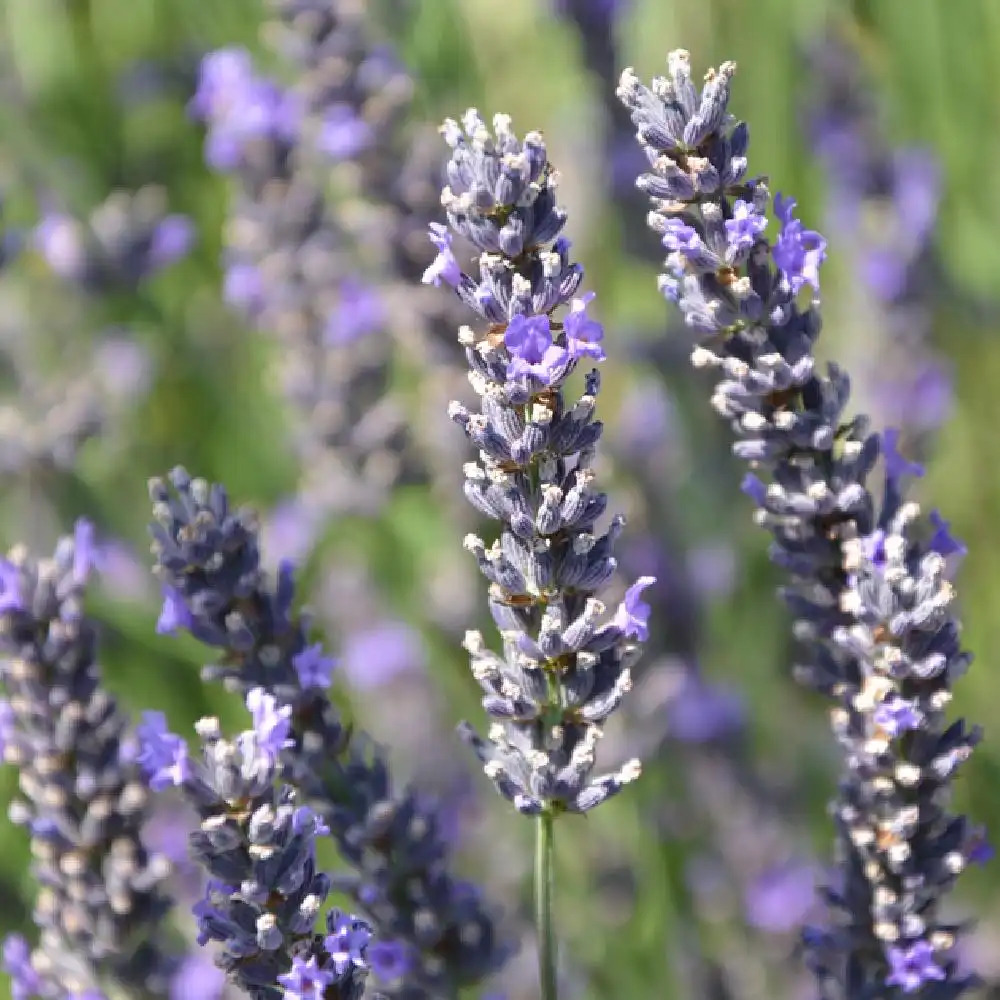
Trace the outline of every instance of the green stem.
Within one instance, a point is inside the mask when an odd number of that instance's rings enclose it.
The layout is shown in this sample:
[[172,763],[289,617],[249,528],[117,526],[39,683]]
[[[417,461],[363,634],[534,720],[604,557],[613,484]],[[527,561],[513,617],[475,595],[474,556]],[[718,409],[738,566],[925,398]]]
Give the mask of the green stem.
[[548,810],[537,817],[535,872],[535,917],[538,946],[540,988],[540,1000],[557,1000],[556,953],[552,915],[552,904],[554,884],[553,814]]

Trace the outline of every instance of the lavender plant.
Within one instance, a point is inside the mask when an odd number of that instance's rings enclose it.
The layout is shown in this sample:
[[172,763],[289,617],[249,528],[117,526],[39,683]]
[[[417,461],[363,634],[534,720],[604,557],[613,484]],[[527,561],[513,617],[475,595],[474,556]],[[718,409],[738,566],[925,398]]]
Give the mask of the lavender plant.
[[[603,426],[593,418],[601,380],[594,369],[585,378],[585,392],[573,405],[566,402],[565,383],[581,360],[603,360],[603,327],[586,313],[594,293],[573,299],[583,280],[583,269],[569,260],[569,240],[559,236],[567,217],[556,201],[557,175],[549,162],[543,138],[535,131],[518,140],[507,115],[496,115],[492,135],[475,109],[468,110],[461,126],[448,119],[441,130],[452,151],[442,201],[451,228],[480,252],[474,277],[462,271],[451,249],[452,235],[440,223],[431,226],[431,238],[440,253],[423,280],[451,285],[483,326],[478,332],[464,325],[459,332],[481,407],[475,414],[456,401],[448,411],[479,451],[479,459],[464,466],[466,497],[481,513],[501,524],[499,537],[490,547],[474,534],[464,541],[489,583],[489,608],[503,641],[503,656],[490,650],[480,632],[469,631],[465,641],[474,675],[484,690],[483,706],[494,722],[485,741],[466,724],[461,728],[500,794],[522,814],[537,817],[536,896],[541,992],[545,1000],[556,997],[556,972],[551,908],[553,821],[561,812],[589,812],[639,776],[639,760],[630,760],[614,772],[592,777],[602,725],[631,687],[630,668],[648,634],[649,607],[640,597],[653,578],[640,578],[611,618],[595,595],[616,570],[612,547],[625,522],[616,516],[602,534],[595,525],[607,507],[607,496],[595,490],[592,466]],[[573,302],[560,320],[553,314]]]
[[282,780],[281,752],[291,746],[291,706],[280,704],[260,688],[254,688],[245,697],[254,725],[231,741],[223,739],[217,718],[203,718],[196,727],[202,744],[202,762],[191,762],[185,741],[167,730],[163,713],[147,712],[138,732],[142,748],[138,758],[154,789],[178,786],[200,816],[200,826],[191,838],[191,851],[211,876],[204,899],[194,908],[199,924],[199,943],[221,942],[220,965],[253,1000],[359,1000],[364,988],[370,932],[366,924],[333,909],[326,916],[326,936],[314,932],[317,917],[332,887],[329,877],[316,870],[316,838],[331,832],[308,806],[298,804],[297,790]]
[[429,997],[455,997],[460,988],[480,981],[503,961],[506,951],[489,910],[473,885],[455,879],[448,870],[448,850],[436,815],[412,788],[395,791],[382,753],[345,728],[327,693],[334,664],[319,644],[308,642],[309,617],[294,610],[295,587],[292,564],[283,562],[273,584],[261,570],[257,523],[249,511],[231,511],[225,490],[175,469],[168,483],[153,479],[150,488],[155,520],[151,526],[156,574],[164,584],[165,599],[158,627],[164,633],[182,629],[219,653],[217,661],[206,665],[202,675],[246,696],[260,687],[289,720],[289,743],[281,748],[282,780],[300,790],[303,801],[328,825],[342,857],[354,872],[333,876],[333,887],[348,894],[371,921],[378,939],[368,954],[372,969],[391,997],[407,1000]]
[[826,242],[794,217],[795,200],[778,195],[773,204],[780,228],[773,245],[764,236],[771,196],[763,179],[747,177],[749,129],[727,112],[734,63],[710,72],[700,94],[692,81],[688,54],[678,49],[668,57],[668,73],[646,88],[631,69],[623,73],[618,93],[631,115],[651,169],[636,182],[653,199],[649,222],[669,253],[659,287],[699,338],[692,363],[722,371],[711,401],[736,433],[735,454],[768,475],[768,484],[751,474],[743,485],[758,507],[757,521],[773,534],[772,559],[790,575],[784,592],[806,660],[795,669],[798,678],[831,697],[833,730],[844,751],[842,779],[834,806],[841,883],[827,889],[833,925],[805,932],[806,951],[823,996],[857,999],[913,994],[949,998],[966,991],[973,979],[958,972],[952,953],[958,929],[941,914],[941,901],[959,873],[978,856],[982,842],[966,818],[948,812],[950,780],[980,737],[978,731],[945,719],[952,686],[971,660],[960,646],[946,559],[959,548],[940,520],[929,530],[904,492],[908,466],[893,448],[884,454],[885,485],[880,499],[866,486],[884,439],[869,432],[865,416],[844,420],[850,381],[835,364],[821,374],[812,352],[820,329],[817,291]]
[[169,867],[163,857],[148,852],[140,836],[150,800],[142,777],[128,752],[127,720],[102,684],[97,658],[97,630],[83,610],[85,587],[96,556],[92,525],[79,520],[73,536],[61,539],[51,559],[34,559],[24,548],[14,548],[0,563],[0,674],[8,697],[0,703],[0,743],[5,761],[17,766],[21,799],[11,806],[11,819],[30,830],[34,875],[40,887],[33,915],[41,936],[33,949],[20,936],[10,936],[4,944],[4,964],[17,998],[103,1000],[106,989],[126,987],[135,999],[165,997],[175,961],[155,932],[170,905],[161,885]]

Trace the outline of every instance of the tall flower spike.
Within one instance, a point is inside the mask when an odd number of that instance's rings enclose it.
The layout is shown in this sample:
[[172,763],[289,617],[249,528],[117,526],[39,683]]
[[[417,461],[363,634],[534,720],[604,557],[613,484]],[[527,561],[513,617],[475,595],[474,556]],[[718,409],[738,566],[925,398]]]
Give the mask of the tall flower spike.
[[820,373],[812,349],[821,328],[816,291],[826,242],[796,221],[792,199],[775,199],[780,231],[773,246],[761,234],[749,246],[737,224],[748,212],[762,216],[771,200],[762,179],[746,179],[748,130],[727,111],[732,62],[709,74],[700,95],[692,81],[686,51],[669,56],[669,73],[646,88],[631,70],[624,71],[619,89],[652,169],[639,180],[654,200],[649,222],[670,252],[660,286],[702,341],[691,357],[696,367],[721,370],[711,403],[730,423],[737,438],[733,451],[768,479],[749,476],[744,488],[758,506],[757,521],[773,535],[772,559],[790,574],[784,593],[807,657],[795,671],[801,680],[831,696],[834,733],[846,752],[835,808],[842,886],[827,891],[834,917],[831,929],[806,931],[807,956],[825,997],[856,998],[918,993],[928,998],[955,997],[970,985],[951,955],[957,930],[940,915],[940,903],[956,877],[976,854],[976,834],[965,818],[947,812],[949,781],[979,738],[978,731],[944,718],[953,682],[967,667],[971,656],[961,649],[940,542],[906,498],[900,462],[887,461],[881,502],[865,484],[879,457],[880,437],[868,433],[866,417],[842,418],[849,396],[848,376],[835,365]]
[[371,934],[366,924],[332,910],[327,915],[328,936],[315,934],[315,923],[332,886],[329,878],[316,869],[315,840],[330,832],[310,808],[299,803],[297,790],[282,781],[278,751],[286,745],[290,708],[279,708],[272,697],[257,687],[246,695],[254,726],[231,741],[222,737],[217,719],[203,718],[196,727],[202,744],[202,759],[189,761],[185,741],[168,731],[162,714],[148,711],[137,732],[141,747],[138,759],[153,787],[178,786],[202,821],[190,840],[191,852],[209,875],[205,897],[194,908],[202,946],[212,940],[222,945],[216,961],[253,1000],[314,1000],[360,1000],[367,972],[365,951]]
[[38,945],[31,953],[22,939],[7,939],[4,966],[28,996],[57,997],[95,992],[115,982],[143,997],[166,996],[174,961],[162,951],[159,931],[170,903],[160,887],[169,870],[165,857],[148,853],[139,834],[147,816],[148,792],[135,765],[120,755],[128,724],[114,700],[102,687],[96,656],[97,630],[83,612],[84,588],[95,557],[91,526],[80,520],[73,536],[61,539],[52,558],[37,560],[18,547],[0,562],[0,675],[7,692],[0,738],[4,760],[18,767],[21,798],[11,808],[12,819],[30,830],[34,873],[41,887],[33,915],[41,931]]
[[376,975],[393,970],[390,981],[378,984],[386,996],[406,1000],[455,995],[460,987],[480,982],[506,957],[491,916],[476,888],[451,876],[446,840],[435,813],[427,808],[415,789],[393,790],[386,760],[360,736],[350,739],[325,689],[332,665],[308,639],[309,619],[293,609],[294,585],[291,566],[284,562],[273,584],[261,569],[258,527],[249,511],[231,511],[224,487],[191,479],[183,469],[175,469],[168,485],[159,479],[149,484],[155,520],[151,527],[156,572],[166,588],[169,621],[217,651],[217,660],[203,669],[203,676],[249,695],[257,687],[276,700],[273,712],[287,712],[289,746],[284,746],[283,725],[267,707],[284,780],[303,791],[303,800],[321,816],[352,872],[335,875],[334,887],[348,893],[370,920],[381,943],[375,953],[382,957],[388,944],[404,959],[372,965]]
[[[455,274],[451,259],[433,273],[450,274],[457,292],[484,327],[479,334],[464,326],[460,332],[470,368],[470,380],[482,403],[477,414],[454,402],[449,413],[479,450],[479,461],[466,465],[466,496],[477,510],[500,524],[500,537],[488,548],[483,540],[470,535],[465,542],[490,584],[489,607],[503,639],[503,656],[490,651],[480,633],[470,632],[465,639],[473,673],[484,689],[483,706],[495,722],[485,742],[466,725],[462,728],[500,793],[521,813],[533,815],[592,810],[640,774],[637,759],[599,778],[592,776],[601,726],[631,687],[629,667],[638,656],[650,611],[639,596],[649,577],[633,586],[618,612],[610,616],[595,595],[615,571],[612,547],[624,521],[616,516],[603,534],[596,527],[608,497],[594,489],[592,465],[602,425],[593,418],[600,381],[596,370],[586,376],[585,394],[572,405],[565,400],[564,383],[582,358],[603,359],[601,326],[586,315],[590,295],[571,303],[583,279],[582,267],[569,261],[569,241],[559,236],[567,217],[556,201],[557,176],[548,160],[542,135],[533,131],[520,141],[506,115],[496,115],[492,134],[474,109],[468,110],[461,125],[447,120],[442,131],[452,151],[442,198],[451,229],[481,251],[475,275]],[[439,229],[432,234],[443,256],[452,253]]]

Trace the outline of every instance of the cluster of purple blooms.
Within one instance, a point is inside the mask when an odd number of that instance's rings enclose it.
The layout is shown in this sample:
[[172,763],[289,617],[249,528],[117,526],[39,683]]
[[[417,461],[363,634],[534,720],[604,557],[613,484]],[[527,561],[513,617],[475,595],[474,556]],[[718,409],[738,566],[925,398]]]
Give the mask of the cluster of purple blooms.
[[[265,570],[256,515],[231,506],[225,489],[177,470],[150,483],[153,571],[164,596],[156,633],[189,635],[207,651],[201,677],[242,698],[251,726],[230,738],[212,716],[197,721],[198,754],[153,710],[134,728],[101,681],[97,625],[84,613],[85,588],[101,554],[86,520],[44,560],[16,547],[0,563],[0,750],[18,769],[20,795],[10,814],[31,836],[38,944],[10,935],[2,952],[15,1000],[151,1000],[176,996],[187,969],[182,939],[159,930],[170,914],[169,863],[142,839],[153,796],[175,794],[197,817],[187,845],[206,882],[193,910],[199,946],[209,946],[229,985],[255,1000],[359,1000],[368,988],[387,1000],[455,1000],[490,981],[511,955],[509,936],[479,887],[454,876],[448,818],[413,787],[394,784],[385,751],[344,721],[330,691],[338,663],[313,636],[290,559]],[[936,510],[923,520],[905,485],[923,469],[902,457],[897,430],[870,431],[868,416],[845,417],[850,381],[836,364],[821,372],[815,357],[825,239],[796,218],[796,204],[748,173],[749,129],[727,111],[734,64],[725,63],[696,88],[687,53],[678,49],[649,88],[627,69],[617,89],[649,166],[635,185],[653,203],[647,220],[668,253],[658,286],[697,337],[693,365],[720,373],[710,402],[731,426],[757,523],[769,532],[800,654],[796,677],[829,697],[832,729],[843,756],[836,801],[837,875],[823,891],[830,919],[803,932],[803,951],[823,1000],[878,1000],[903,994],[951,1000],[974,985],[954,956],[961,929],[944,913],[943,899],[961,871],[988,856],[983,831],[948,808],[950,781],[981,735],[946,715],[954,684],[972,658],[960,645],[951,576],[965,549]],[[603,424],[596,418],[605,336],[567,238],[555,171],[540,132],[518,136],[503,113],[488,125],[474,108],[440,129],[450,150],[440,202],[448,222],[428,225],[435,257],[422,272],[423,284],[450,288],[471,322],[457,331],[476,405],[453,401],[447,412],[476,450],[462,468],[464,496],[493,536],[468,533],[463,542],[486,580],[499,652],[475,629],[463,641],[490,725],[485,738],[466,722],[458,728],[503,800],[541,824],[597,808],[641,775],[637,756],[595,775],[599,742],[633,686],[632,671],[650,637],[656,575],[619,587],[616,545],[626,525],[596,483]],[[361,274],[387,264],[388,246],[353,270],[364,235],[331,210],[322,172],[331,167],[349,189],[372,166],[410,91],[393,57],[367,39],[362,6],[350,0],[272,0],[271,41],[303,74],[290,88],[258,75],[246,51],[223,49],[206,58],[191,111],[208,126],[208,163],[239,181],[228,237],[225,296],[290,348],[285,385],[306,409],[321,452],[357,448],[346,473],[362,479],[373,435],[357,436],[349,406],[378,407],[387,379],[389,306]],[[35,243],[57,275],[88,292],[131,287],[189,251],[191,224],[142,192],[110,199],[85,225],[53,213],[36,230]],[[687,665],[677,711],[678,741],[720,747],[743,727],[742,706]],[[727,791],[705,810],[737,812],[742,772],[729,754],[693,757],[691,781]],[[769,877],[812,891],[815,867],[774,864]],[[540,940],[544,1000],[556,1000],[550,943]],[[610,20],[617,2],[570,3],[576,14]],[[788,926],[760,892],[752,924]],[[335,366],[357,342],[374,345],[345,376]],[[324,872],[317,853],[328,838],[342,867]],[[335,892],[348,898],[357,916],[327,905]],[[217,1000],[224,986],[208,981],[196,1000]],[[452,245],[457,236],[476,256],[463,266]],[[392,435],[401,425],[380,410],[375,420]]]
[[484,328],[463,327],[460,332],[481,410],[475,414],[456,401],[449,412],[478,450],[478,461],[465,465],[465,495],[477,510],[500,525],[499,536],[490,547],[475,534],[464,541],[490,585],[489,607],[503,642],[503,656],[490,650],[480,632],[468,632],[465,641],[474,675],[484,690],[483,706],[494,722],[487,742],[463,728],[499,792],[524,814],[586,812],[608,799],[640,774],[639,760],[629,760],[615,771],[592,779],[601,727],[631,688],[631,669],[647,636],[650,608],[640,595],[655,580],[646,576],[630,587],[613,615],[595,595],[609,581],[617,566],[612,547],[625,522],[616,516],[602,534],[595,525],[607,507],[607,495],[595,489],[592,465],[602,428],[594,413],[601,380],[595,369],[585,376],[585,393],[572,404],[565,397],[564,383],[583,360],[604,361],[603,326],[587,314],[594,293],[577,296],[584,270],[570,260],[570,242],[560,234],[567,217],[556,201],[557,178],[539,132],[517,138],[506,115],[496,115],[492,134],[475,109],[467,111],[461,125],[448,119],[441,130],[452,151],[442,200],[451,229],[479,250],[475,277],[461,271],[451,248],[451,234],[438,225],[430,233],[439,253],[423,280],[451,285]]
[[[734,453],[768,478],[748,474],[743,489],[758,505],[757,522],[772,534],[771,558],[790,576],[782,594],[793,613],[802,655],[798,678],[832,697],[831,722],[845,755],[839,792],[833,808],[838,834],[840,884],[827,888],[832,924],[805,932],[806,955],[824,997],[880,996],[888,988],[952,997],[971,986],[971,978],[958,972],[953,953],[958,929],[941,914],[940,902],[960,871],[983,856],[982,832],[947,810],[949,780],[979,739],[979,731],[945,719],[953,683],[972,659],[959,645],[948,562],[964,550],[937,515],[924,527],[917,504],[905,498],[905,478],[920,470],[896,452],[894,434],[870,434],[866,417],[842,418],[849,396],[849,378],[836,366],[821,374],[812,349],[821,327],[818,309],[819,269],[826,255],[826,241],[795,218],[793,199],[776,196],[773,207],[780,229],[772,245],[764,236],[771,197],[762,178],[747,177],[749,132],[727,110],[733,63],[708,73],[700,94],[692,81],[688,53],[678,50],[669,56],[668,74],[646,87],[627,69],[618,88],[652,168],[637,181],[653,201],[648,223],[669,251],[659,286],[700,340],[691,357],[695,367],[721,370],[711,403],[735,431]],[[885,485],[877,498],[865,484],[882,453]]]

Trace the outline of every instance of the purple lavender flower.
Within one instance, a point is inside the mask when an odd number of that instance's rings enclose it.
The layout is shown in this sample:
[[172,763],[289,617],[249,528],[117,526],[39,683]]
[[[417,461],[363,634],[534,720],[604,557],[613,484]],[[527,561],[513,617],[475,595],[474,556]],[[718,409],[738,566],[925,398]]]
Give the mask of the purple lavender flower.
[[26,940],[20,935],[12,934],[3,939],[3,971],[9,974],[12,1000],[32,1000],[41,994],[44,987],[43,980],[35,970],[31,961],[31,950]]
[[152,930],[162,924],[171,904],[162,887],[168,868],[165,859],[146,850],[140,834],[148,813],[148,797],[128,747],[128,721],[103,686],[97,656],[97,627],[83,612],[86,579],[93,556],[93,536],[86,522],[79,522],[74,535],[60,539],[51,558],[35,559],[19,546],[0,565],[17,571],[20,601],[4,601],[0,611],[0,678],[6,691],[3,725],[4,760],[18,767],[20,795],[10,806],[10,818],[30,833],[33,874],[41,887],[32,916],[41,933],[32,954],[22,938],[9,939],[4,956],[16,996],[49,998],[100,994],[104,984],[115,980],[119,990],[150,997],[163,996],[175,963]]
[[191,622],[191,616],[181,594],[174,588],[165,585],[163,592],[163,603],[156,627],[156,633],[161,634],[173,634],[179,629],[187,628]]
[[[363,953],[370,933],[366,925],[352,917],[357,934],[349,963],[342,962],[340,952],[313,932],[317,916],[330,891],[331,879],[317,870],[315,840],[331,832],[311,808],[298,804],[297,791],[284,780],[284,766],[279,756],[287,747],[289,705],[277,710],[273,699],[259,688],[248,692],[246,702],[254,726],[229,742],[222,737],[217,719],[204,718],[196,726],[202,745],[201,760],[186,765],[177,785],[200,816],[200,825],[190,839],[192,853],[210,876],[205,895],[194,907],[201,945],[214,940],[222,946],[217,961],[239,987],[260,1000],[282,1000],[277,985],[325,1000],[360,1000],[367,971]],[[162,717],[150,712],[141,735],[147,746],[140,758],[151,782],[160,782],[183,741],[166,731]],[[337,910],[327,913],[327,928],[336,935],[343,918]]]
[[928,547],[942,556],[947,557],[955,555],[963,557],[967,554],[968,550],[966,545],[950,533],[950,522],[943,518],[939,511],[933,509],[929,514],[929,521],[934,529],[934,533],[928,543]]
[[738,199],[733,206],[733,217],[725,221],[725,229],[729,243],[738,253],[742,254],[749,251],[766,228],[767,222],[766,216],[758,212],[752,203]]
[[[398,60],[374,38],[367,5],[336,3],[321,7],[311,0],[273,0],[264,35],[297,84],[284,88],[258,74],[247,52],[229,49],[206,55],[192,112],[207,124],[205,159],[235,182],[227,232],[225,297],[260,331],[278,339],[278,381],[295,417],[293,441],[304,474],[299,493],[327,511],[368,511],[382,502],[397,477],[415,472],[417,463],[403,458],[403,443],[410,435],[391,377],[392,331],[386,325],[395,293],[380,287],[416,244],[410,227],[421,227],[408,202],[411,189],[426,191],[426,183],[411,181],[412,137],[402,131],[402,113],[413,87]],[[337,170],[336,196],[325,185],[331,158],[352,160],[358,169]],[[372,262],[381,274],[353,274],[359,260]],[[413,327],[422,328],[423,315],[415,315]]]
[[374,140],[374,134],[370,125],[358,116],[356,110],[347,104],[335,104],[326,112],[317,142],[320,150],[325,154],[335,160],[350,159],[355,157],[370,146]]
[[277,981],[284,988],[284,997],[288,1000],[326,1000],[329,987],[335,982],[336,972],[334,968],[325,968],[320,966],[319,961],[315,955],[311,955],[306,961],[300,956],[293,956],[291,969],[286,973],[279,975]]
[[814,865],[797,860],[792,860],[769,868],[756,878],[745,894],[744,907],[747,921],[752,926],[769,933],[784,934],[797,931],[816,905],[817,873]]
[[186,256],[194,245],[196,233],[192,220],[186,216],[175,214],[166,217],[157,224],[152,233],[149,251],[152,266],[159,268],[166,266]]
[[733,688],[711,683],[693,671],[686,671],[681,685],[666,706],[666,720],[669,737],[685,743],[714,743],[743,730],[746,722],[746,707],[745,698]]
[[[408,943],[414,961],[404,987],[385,991],[400,1000],[424,1000],[454,991],[458,983],[474,983],[495,969],[507,954],[496,936],[492,917],[478,896],[455,899],[446,848],[435,813],[425,808],[412,789],[393,790],[385,758],[359,734],[351,739],[325,689],[309,682],[326,670],[321,650],[307,641],[309,619],[294,611],[295,581],[290,563],[283,561],[273,582],[262,569],[258,525],[249,511],[231,511],[224,489],[192,478],[179,468],[171,474],[171,486],[155,479],[149,486],[156,519],[151,527],[157,574],[187,610],[183,627],[214,651],[203,676],[244,692],[255,714],[255,728],[232,744],[249,771],[261,774],[278,771],[290,788],[299,790],[318,814],[306,817],[317,835],[328,827],[347,867],[336,876],[336,886],[369,912],[380,938]],[[231,905],[231,890],[212,890],[201,908],[204,933],[239,944],[222,910]],[[169,740],[166,754],[150,754],[152,764],[171,764]],[[290,810],[291,830],[303,814]],[[218,867],[218,878],[233,881],[224,867]]]
[[263,281],[259,268],[249,263],[235,263],[226,270],[223,287],[223,298],[226,303],[251,315],[257,312],[263,303],[264,289]]
[[361,690],[378,688],[403,675],[422,671],[426,665],[426,653],[420,635],[411,626],[399,621],[386,621],[347,635],[343,651],[344,670],[352,685]]
[[276,699],[262,688],[254,688],[247,694],[246,703],[253,722],[254,750],[256,754],[270,761],[276,761],[283,750],[293,746],[295,741],[290,738],[291,726],[290,719],[292,708],[288,705],[279,705]]
[[224,994],[226,981],[225,973],[220,969],[206,952],[199,950],[186,957],[172,978],[170,987],[169,1000],[222,1000]]
[[189,105],[189,111],[196,119],[205,120],[220,117],[228,106],[236,102],[239,94],[254,77],[252,58],[249,52],[242,48],[233,47],[216,50],[207,54],[200,64],[197,90]]
[[662,239],[663,246],[669,251],[679,253],[691,259],[698,259],[704,251],[704,244],[698,232],[689,224],[681,219],[673,218],[667,221]]
[[907,731],[919,728],[923,720],[922,714],[913,703],[895,695],[891,696],[881,702],[872,715],[873,722],[891,737],[895,738]]
[[49,212],[36,227],[33,234],[33,243],[54,273],[63,279],[76,280],[83,275],[86,264],[86,248],[83,228],[75,218],[63,212]]
[[928,983],[934,981],[944,981],[947,977],[946,971],[936,962],[934,949],[928,942],[920,940],[907,947],[888,947],[888,954],[890,965],[890,973],[885,982],[890,986],[898,986],[907,994],[917,992]]
[[457,287],[461,279],[462,273],[457,261],[451,249],[452,237],[446,226],[440,223],[432,222],[429,229],[429,239],[438,252],[437,256],[430,266],[425,271],[422,279],[425,284],[432,284],[438,288],[442,281],[453,287]]
[[[691,356],[695,366],[723,372],[711,402],[737,434],[733,452],[768,480],[749,476],[743,487],[759,507],[754,518],[772,534],[771,558],[790,575],[783,594],[795,617],[795,632],[802,645],[797,677],[833,698],[833,730],[845,753],[834,813],[837,826],[842,884],[827,891],[834,927],[806,932],[806,956],[825,996],[882,995],[888,985],[914,991],[931,978],[948,982],[947,995],[955,998],[971,985],[950,954],[957,935],[940,910],[944,896],[970,859],[969,821],[947,811],[950,780],[980,739],[978,730],[944,716],[954,680],[966,669],[971,657],[960,646],[945,558],[927,544],[916,504],[905,499],[906,478],[920,470],[899,455],[894,435],[870,434],[867,417],[844,418],[850,390],[846,374],[835,366],[822,373],[812,351],[820,330],[818,269],[825,255],[825,242],[793,217],[794,201],[778,197],[774,205],[782,227],[774,246],[759,238],[743,267],[705,272],[704,263],[673,254],[661,287],[703,339]],[[727,111],[733,63],[709,73],[700,95],[692,84],[688,53],[678,50],[668,57],[669,75],[647,89],[629,69],[618,88],[653,170],[643,184],[656,199],[649,226],[661,234],[679,219],[714,233],[740,199],[765,208],[770,196],[762,179],[746,179],[748,132]],[[874,495],[866,483],[883,450],[885,488]],[[808,304],[798,300],[806,284],[814,292]],[[692,145],[705,151],[706,161],[690,156]],[[675,193],[670,201],[655,193],[669,186]]]
[[[440,130],[452,151],[441,198],[451,228],[480,252],[474,275],[461,274],[458,296],[483,325],[479,333],[466,326],[460,332],[480,408],[476,413],[454,401],[448,411],[479,453],[479,461],[465,465],[465,495],[475,508],[500,526],[495,546],[472,534],[464,541],[490,585],[490,611],[504,639],[503,655],[491,651],[480,632],[470,631],[464,640],[488,716],[497,721],[485,742],[465,723],[462,729],[499,793],[524,815],[538,816],[541,830],[557,811],[586,812],[602,803],[640,775],[639,761],[631,760],[614,773],[593,777],[600,724],[616,709],[631,686],[630,667],[648,630],[649,607],[638,599],[645,580],[630,589],[618,614],[606,621],[604,605],[594,596],[614,572],[613,545],[623,526],[620,517],[601,535],[594,524],[606,508],[607,496],[594,490],[591,466],[602,429],[593,417],[600,383],[596,369],[585,376],[584,395],[572,405],[565,401],[565,380],[583,356],[603,357],[600,326],[587,316],[588,294],[574,300],[583,278],[582,268],[569,259],[570,242],[560,236],[567,215],[556,203],[553,175],[542,136],[534,131],[519,139],[505,114],[494,115],[492,134],[476,109],[468,109],[460,124],[448,119]],[[573,301],[569,314],[560,320],[558,311]]]
[[0,613],[23,610],[21,572],[17,566],[5,559],[0,559]]
[[293,657],[292,663],[297,673],[302,689],[313,688],[326,689],[330,685],[333,670],[337,661],[333,658],[324,656],[322,644],[318,643],[307,647]]
[[397,982],[405,977],[412,965],[412,958],[406,945],[400,941],[376,940],[368,947],[366,958],[373,973],[378,981],[386,983]]
[[340,974],[354,967],[367,967],[366,953],[371,937],[370,929],[356,918],[338,912],[329,923],[325,946],[329,953],[333,964]]
[[170,732],[164,714],[157,711],[148,711],[143,713],[142,723],[137,727],[136,734],[140,742],[140,752],[135,761],[146,773],[151,788],[156,792],[172,786],[181,786],[190,776],[191,770],[187,747],[182,738]]
[[55,274],[85,291],[98,293],[110,290],[130,289],[186,255],[194,244],[195,233],[192,221],[186,216],[167,213],[166,195],[162,188],[150,185],[133,192],[115,191],[91,212],[85,223],[62,211],[52,210],[46,213],[34,231],[33,243]]
[[605,355],[600,343],[604,333],[602,324],[587,316],[586,309],[595,296],[595,292],[588,292],[579,298],[574,300],[570,310],[563,319],[563,326],[567,341],[567,348],[571,358],[578,360],[584,357],[589,357],[596,361],[605,361]]
[[385,305],[383,299],[375,289],[355,278],[351,277],[341,281],[339,302],[329,315],[326,330],[325,342],[331,346],[347,344],[381,329],[386,321]]
[[550,385],[565,372],[571,355],[569,350],[554,343],[548,316],[544,315],[529,317],[517,314],[508,325],[504,335],[504,342],[511,356],[507,369],[507,378],[512,379],[531,376],[544,386]]
[[624,599],[619,607],[615,620],[616,626],[621,629],[626,636],[634,637],[640,642],[647,641],[649,632],[648,623],[651,612],[651,606],[646,602],[641,600],[642,591],[656,582],[656,578],[652,576],[644,576],[627,589]]
[[781,224],[781,230],[773,249],[773,260],[791,286],[792,293],[796,294],[807,284],[819,292],[819,268],[826,257],[826,241],[817,232],[804,229],[801,222],[794,217],[796,199],[776,194],[774,201],[774,210]]

